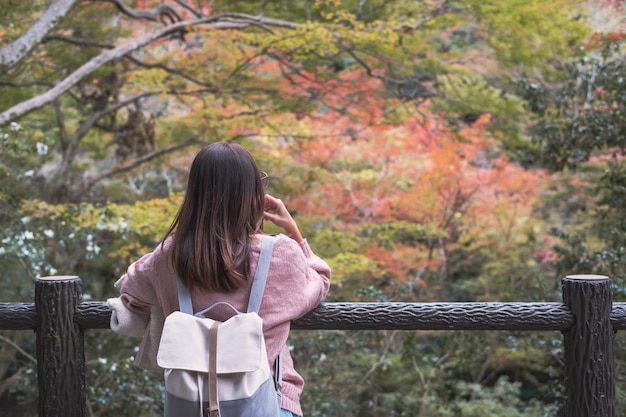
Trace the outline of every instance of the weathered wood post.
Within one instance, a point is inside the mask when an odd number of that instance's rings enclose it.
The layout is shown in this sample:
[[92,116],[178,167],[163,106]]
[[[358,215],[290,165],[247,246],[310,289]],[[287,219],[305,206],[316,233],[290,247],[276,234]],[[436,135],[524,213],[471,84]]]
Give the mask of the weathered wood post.
[[562,279],[563,302],[569,307],[575,318],[575,323],[568,329],[563,331],[566,375],[566,401],[565,405],[567,417],[615,417],[614,399],[615,395],[615,369],[613,347],[613,333],[611,323],[612,300],[611,281],[608,277],[597,275],[571,275]]
[[37,313],[36,339],[39,398],[39,417],[84,417],[86,396],[84,342],[83,330],[74,322],[74,314],[82,296],[81,280],[75,276],[57,276],[37,279],[35,286],[35,302]]

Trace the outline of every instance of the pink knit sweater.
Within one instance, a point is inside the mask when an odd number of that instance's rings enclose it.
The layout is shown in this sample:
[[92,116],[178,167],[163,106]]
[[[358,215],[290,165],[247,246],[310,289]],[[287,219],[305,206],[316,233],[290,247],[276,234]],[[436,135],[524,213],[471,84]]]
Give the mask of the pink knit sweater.
[[[328,294],[330,283],[330,268],[326,262],[314,255],[306,241],[299,244],[287,236],[279,234],[274,247],[264,295],[259,314],[263,319],[267,352],[271,370],[280,351],[284,352],[282,356],[283,385],[282,390],[282,408],[290,411],[299,416],[303,415],[300,403],[300,397],[304,384],[303,378],[295,371],[289,349],[286,344],[290,328],[290,321],[300,317],[317,306]],[[163,246],[159,245],[152,253],[148,253],[128,268],[127,275],[120,289],[121,299],[130,310],[140,314],[150,315],[150,305],[157,305],[162,308],[165,316],[179,309],[176,285],[176,273],[171,263],[169,253],[172,242],[168,238]],[[226,301],[241,311],[246,311],[250,289],[250,285],[231,293],[210,293],[206,291],[192,291],[192,301],[195,311],[199,311],[219,301]],[[232,310],[218,306],[210,311],[209,315],[211,319],[223,321],[232,316]],[[261,245],[255,245],[253,249],[251,264],[251,277],[255,271]]]

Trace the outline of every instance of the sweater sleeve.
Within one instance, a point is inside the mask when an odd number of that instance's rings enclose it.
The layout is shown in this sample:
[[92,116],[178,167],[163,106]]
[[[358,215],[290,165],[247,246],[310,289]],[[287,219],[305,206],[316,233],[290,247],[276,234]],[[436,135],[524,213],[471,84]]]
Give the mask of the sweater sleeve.
[[120,299],[131,312],[142,315],[149,315],[151,306],[158,304],[157,294],[152,281],[155,270],[154,266],[155,258],[155,251],[142,256],[139,260],[130,265],[125,276],[120,283]]
[[307,280],[310,284],[312,280],[314,287],[312,297],[304,312],[303,315],[314,308],[327,297],[330,287],[331,270],[329,265],[319,257],[313,253],[306,239],[298,244],[299,245],[307,261],[308,266],[307,275]]
[[314,308],[325,299],[329,291],[331,270],[327,263],[312,252],[306,240],[298,244],[293,240],[280,234],[274,250],[273,262],[270,269],[266,291],[267,298],[265,298],[261,309],[266,315],[264,318],[269,326],[283,322],[294,320],[302,316]]

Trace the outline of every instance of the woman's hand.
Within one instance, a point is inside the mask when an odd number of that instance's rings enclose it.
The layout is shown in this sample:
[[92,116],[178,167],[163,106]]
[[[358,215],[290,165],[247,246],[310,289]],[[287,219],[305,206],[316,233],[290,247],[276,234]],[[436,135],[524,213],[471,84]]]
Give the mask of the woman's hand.
[[277,226],[284,229],[287,235],[299,243],[304,240],[295,221],[281,200],[266,194],[264,200],[264,220],[267,220],[273,223]]

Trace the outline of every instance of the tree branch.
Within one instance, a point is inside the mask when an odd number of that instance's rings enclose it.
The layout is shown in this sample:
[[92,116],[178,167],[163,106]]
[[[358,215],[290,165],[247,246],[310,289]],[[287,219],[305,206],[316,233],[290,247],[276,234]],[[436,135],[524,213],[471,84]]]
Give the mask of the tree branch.
[[64,120],[63,115],[61,111],[61,104],[58,98],[53,101],[57,123],[59,127],[61,147],[65,147],[68,142],[68,138]]
[[[383,75],[376,74],[370,66],[362,59],[358,55],[356,50],[346,48],[345,50],[366,72],[368,76],[382,81],[382,82],[394,85],[409,92],[410,89],[410,94],[403,94],[399,93],[399,96],[414,99],[420,98],[425,99],[439,95],[432,87],[426,83],[420,82],[414,78],[396,79]],[[381,57],[373,56],[377,59],[384,61]],[[364,50],[363,53],[367,53]]]
[[178,5],[179,5],[193,14],[196,18],[200,18],[204,16],[201,10],[199,11],[195,9],[188,5],[186,1],[180,0],[175,0]]
[[394,31],[399,32],[401,31],[408,32],[414,31],[421,28],[428,23],[433,20],[437,17],[447,12],[450,0],[443,0],[440,4],[431,11],[430,14],[423,18],[414,22],[413,24],[403,24],[395,28]]
[[[205,83],[194,78],[180,70],[169,67],[162,63],[151,63],[143,61],[129,54],[125,57],[139,67],[150,69],[155,68],[161,69],[171,74],[177,75],[195,84],[201,85],[205,87],[214,87],[210,84]],[[70,36],[55,34],[50,34],[42,41],[45,42],[52,40],[58,40],[71,43],[75,45],[86,46],[93,46],[104,49],[111,49],[116,48],[114,44],[99,42],[91,40],[91,39],[77,38]]]
[[60,189],[64,182],[62,175],[67,169],[71,161],[74,157],[77,148],[80,142],[88,132],[91,127],[99,120],[106,115],[116,111],[134,102],[146,97],[159,94],[155,92],[149,92],[128,99],[120,102],[106,109],[99,111],[86,121],[81,124],[69,140],[64,152],[61,164],[56,174],[59,178],[54,186],[54,190]]
[[35,81],[29,82],[19,83],[4,81],[0,81],[0,86],[19,88],[38,86],[44,86],[49,88],[53,87],[53,84],[49,82],[39,81]]
[[56,24],[62,18],[68,13],[77,0],[55,0],[38,20],[27,30],[25,34],[10,44],[0,49],[0,74],[5,73],[13,67],[37,45]]
[[80,191],[75,194],[75,196],[79,196],[83,195],[91,189],[97,183],[107,178],[121,173],[130,171],[140,165],[161,156],[194,144],[199,142],[196,138],[189,138],[176,144],[144,155],[127,164],[118,167],[112,168],[87,181]]
[[111,49],[102,52],[88,61],[48,91],[18,104],[6,110],[0,114],[0,126],[10,122],[30,112],[48,104],[71,88],[87,75],[95,71],[105,64],[166,36],[180,31],[190,26],[207,25],[214,29],[222,29],[245,28],[253,25],[274,26],[288,28],[293,28],[298,25],[288,21],[233,13],[219,15],[198,19],[185,20],[157,30],[126,42]]
[[262,16],[264,15],[266,6],[269,2],[269,0],[264,0],[262,4],[260,6],[259,11],[259,15]]
[[37,362],[36,358],[35,358],[23,349],[17,344],[11,340],[3,336],[0,336],[0,340],[10,345],[25,357],[31,361],[32,362],[36,364]]
[[137,66],[148,69],[155,69],[153,68],[161,69],[171,74],[176,75],[193,83],[211,89],[213,89],[215,93],[219,89],[212,84],[208,83],[198,80],[190,75],[180,70],[169,67],[162,63],[148,63],[141,60],[137,58],[132,55],[128,54],[126,58],[133,62]]
[[95,0],[95,1],[112,3],[117,9],[125,15],[133,19],[155,21],[153,22],[160,21],[165,24],[163,17],[166,17],[170,23],[175,23],[183,20],[173,7],[163,3],[151,10],[138,10],[128,7],[123,0]]
[[53,40],[58,40],[70,43],[81,46],[93,46],[105,49],[111,49],[116,46],[113,44],[105,43],[96,41],[91,39],[79,38],[58,34],[50,34],[45,37],[42,41],[42,43],[46,43]]

